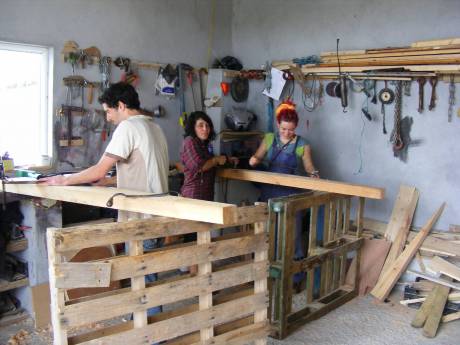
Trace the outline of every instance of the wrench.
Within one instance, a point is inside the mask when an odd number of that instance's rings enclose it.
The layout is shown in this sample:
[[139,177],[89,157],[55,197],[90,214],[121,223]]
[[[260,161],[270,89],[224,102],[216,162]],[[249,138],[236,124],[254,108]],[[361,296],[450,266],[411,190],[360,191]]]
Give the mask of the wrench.
[[436,76],[429,78],[429,81],[432,87],[431,100],[430,98],[429,110],[431,111],[435,108],[436,104],[436,87],[438,80]]
[[424,85],[426,82],[426,81],[425,77],[421,77],[417,79],[419,86],[419,105],[418,112],[421,113],[423,112],[424,108]]

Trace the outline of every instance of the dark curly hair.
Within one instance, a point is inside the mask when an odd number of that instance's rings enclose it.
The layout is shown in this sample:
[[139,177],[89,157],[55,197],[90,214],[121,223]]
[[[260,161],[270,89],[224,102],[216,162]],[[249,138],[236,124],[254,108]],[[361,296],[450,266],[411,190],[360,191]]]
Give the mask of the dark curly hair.
[[184,137],[190,136],[194,138],[198,137],[197,136],[195,130],[195,126],[196,122],[200,119],[204,120],[209,126],[210,127],[210,131],[208,139],[208,141],[212,141],[216,138],[216,134],[214,128],[213,123],[210,117],[205,113],[201,111],[196,111],[191,113],[188,117],[186,122],[185,129]]
[[140,103],[138,94],[132,85],[125,82],[119,82],[114,84],[113,84],[107,89],[103,93],[98,99],[101,104],[105,103],[108,107],[113,108],[118,107],[118,102],[120,101],[124,103],[128,109],[140,109]]

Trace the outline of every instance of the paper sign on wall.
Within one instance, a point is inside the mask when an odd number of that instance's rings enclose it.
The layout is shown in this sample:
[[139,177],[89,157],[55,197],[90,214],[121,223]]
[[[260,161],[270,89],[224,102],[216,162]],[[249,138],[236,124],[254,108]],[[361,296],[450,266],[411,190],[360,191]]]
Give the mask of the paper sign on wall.
[[276,100],[279,100],[284,87],[286,81],[283,77],[283,71],[277,69],[272,67],[271,70],[271,87],[269,92],[267,89],[264,89],[263,94],[267,96]]

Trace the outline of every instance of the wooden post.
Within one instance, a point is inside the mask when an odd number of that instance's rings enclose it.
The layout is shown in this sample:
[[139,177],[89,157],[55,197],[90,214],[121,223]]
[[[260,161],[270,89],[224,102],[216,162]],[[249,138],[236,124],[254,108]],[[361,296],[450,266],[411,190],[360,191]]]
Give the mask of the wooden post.
[[[356,219],[357,225],[356,238],[360,238],[362,233],[363,227],[363,218],[365,202],[365,198],[363,197],[359,197],[359,204],[358,206]],[[356,252],[356,259],[355,266],[356,264],[355,273],[355,281],[354,290],[358,291],[359,287],[359,277],[360,263],[361,251],[359,248]]]
[[[255,294],[263,292],[267,293],[267,279],[260,280],[256,280],[254,283],[254,292]],[[267,309],[261,309],[263,310],[256,311],[254,315],[254,323],[265,322],[267,321]],[[267,228],[267,224],[264,222],[256,222],[254,231],[256,235],[262,233],[266,233]],[[267,251],[261,251],[259,252],[255,252],[254,257],[254,262],[267,261],[268,257]],[[267,345],[267,337],[255,341],[255,345]]]
[[[204,310],[212,308],[213,301],[212,300],[212,293],[208,293],[199,296],[199,310]],[[205,231],[203,232],[197,232],[197,245],[210,244],[211,242],[211,231]],[[212,326],[210,327],[201,329],[200,332],[201,341],[204,343],[210,339],[214,336],[214,330]],[[212,263],[210,262],[198,265],[198,275],[204,275],[208,274],[212,272]]]
[[[147,310],[133,312],[134,328],[141,328],[147,325]],[[129,256],[143,255],[143,240],[137,241],[130,241],[127,243],[129,247]],[[140,277],[135,277],[131,278],[131,290],[134,291],[140,290],[145,288],[145,275]]]
[[54,345],[68,345],[67,336],[67,330],[63,326],[59,317],[60,313],[62,312],[65,305],[65,293],[64,289],[58,289],[56,286],[56,266],[64,261],[61,254],[56,253],[54,242],[55,241],[54,232],[58,229],[54,228],[47,228],[47,244],[49,267],[49,274],[50,290],[51,304],[53,312],[52,314],[53,340]]
[[[317,247],[317,227],[318,209],[317,205],[310,208],[310,218],[309,241],[309,245],[308,249],[307,256],[308,257],[312,256],[314,252]],[[315,281],[314,276],[315,268],[313,268],[308,270],[307,275],[307,303],[313,303],[314,281]]]

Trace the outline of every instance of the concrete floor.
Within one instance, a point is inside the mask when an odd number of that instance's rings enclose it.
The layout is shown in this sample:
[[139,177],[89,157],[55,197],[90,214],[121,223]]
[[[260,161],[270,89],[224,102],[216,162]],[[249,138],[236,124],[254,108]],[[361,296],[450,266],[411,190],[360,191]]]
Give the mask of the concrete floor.
[[[268,345],[404,345],[451,345],[460,344],[460,319],[440,326],[437,337],[431,340],[423,336],[421,329],[411,328],[410,323],[416,311],[398,304],[399,296],[392,295],[392,299],[396,303],[376,304],[371,297],[359,297],[342,306],[319,319],[306,325],[284,340],[280,341],[269,338]],[[48,330],[34,330],[32,320],[28,319],[18,323],[0,329],[0,345],[7,345],[9,338],[24,329],[27,333],[22,342],[15,343],[15,345],[23,345],[27,344],[38,345],[46,345],[51,343],[51,337]]]

